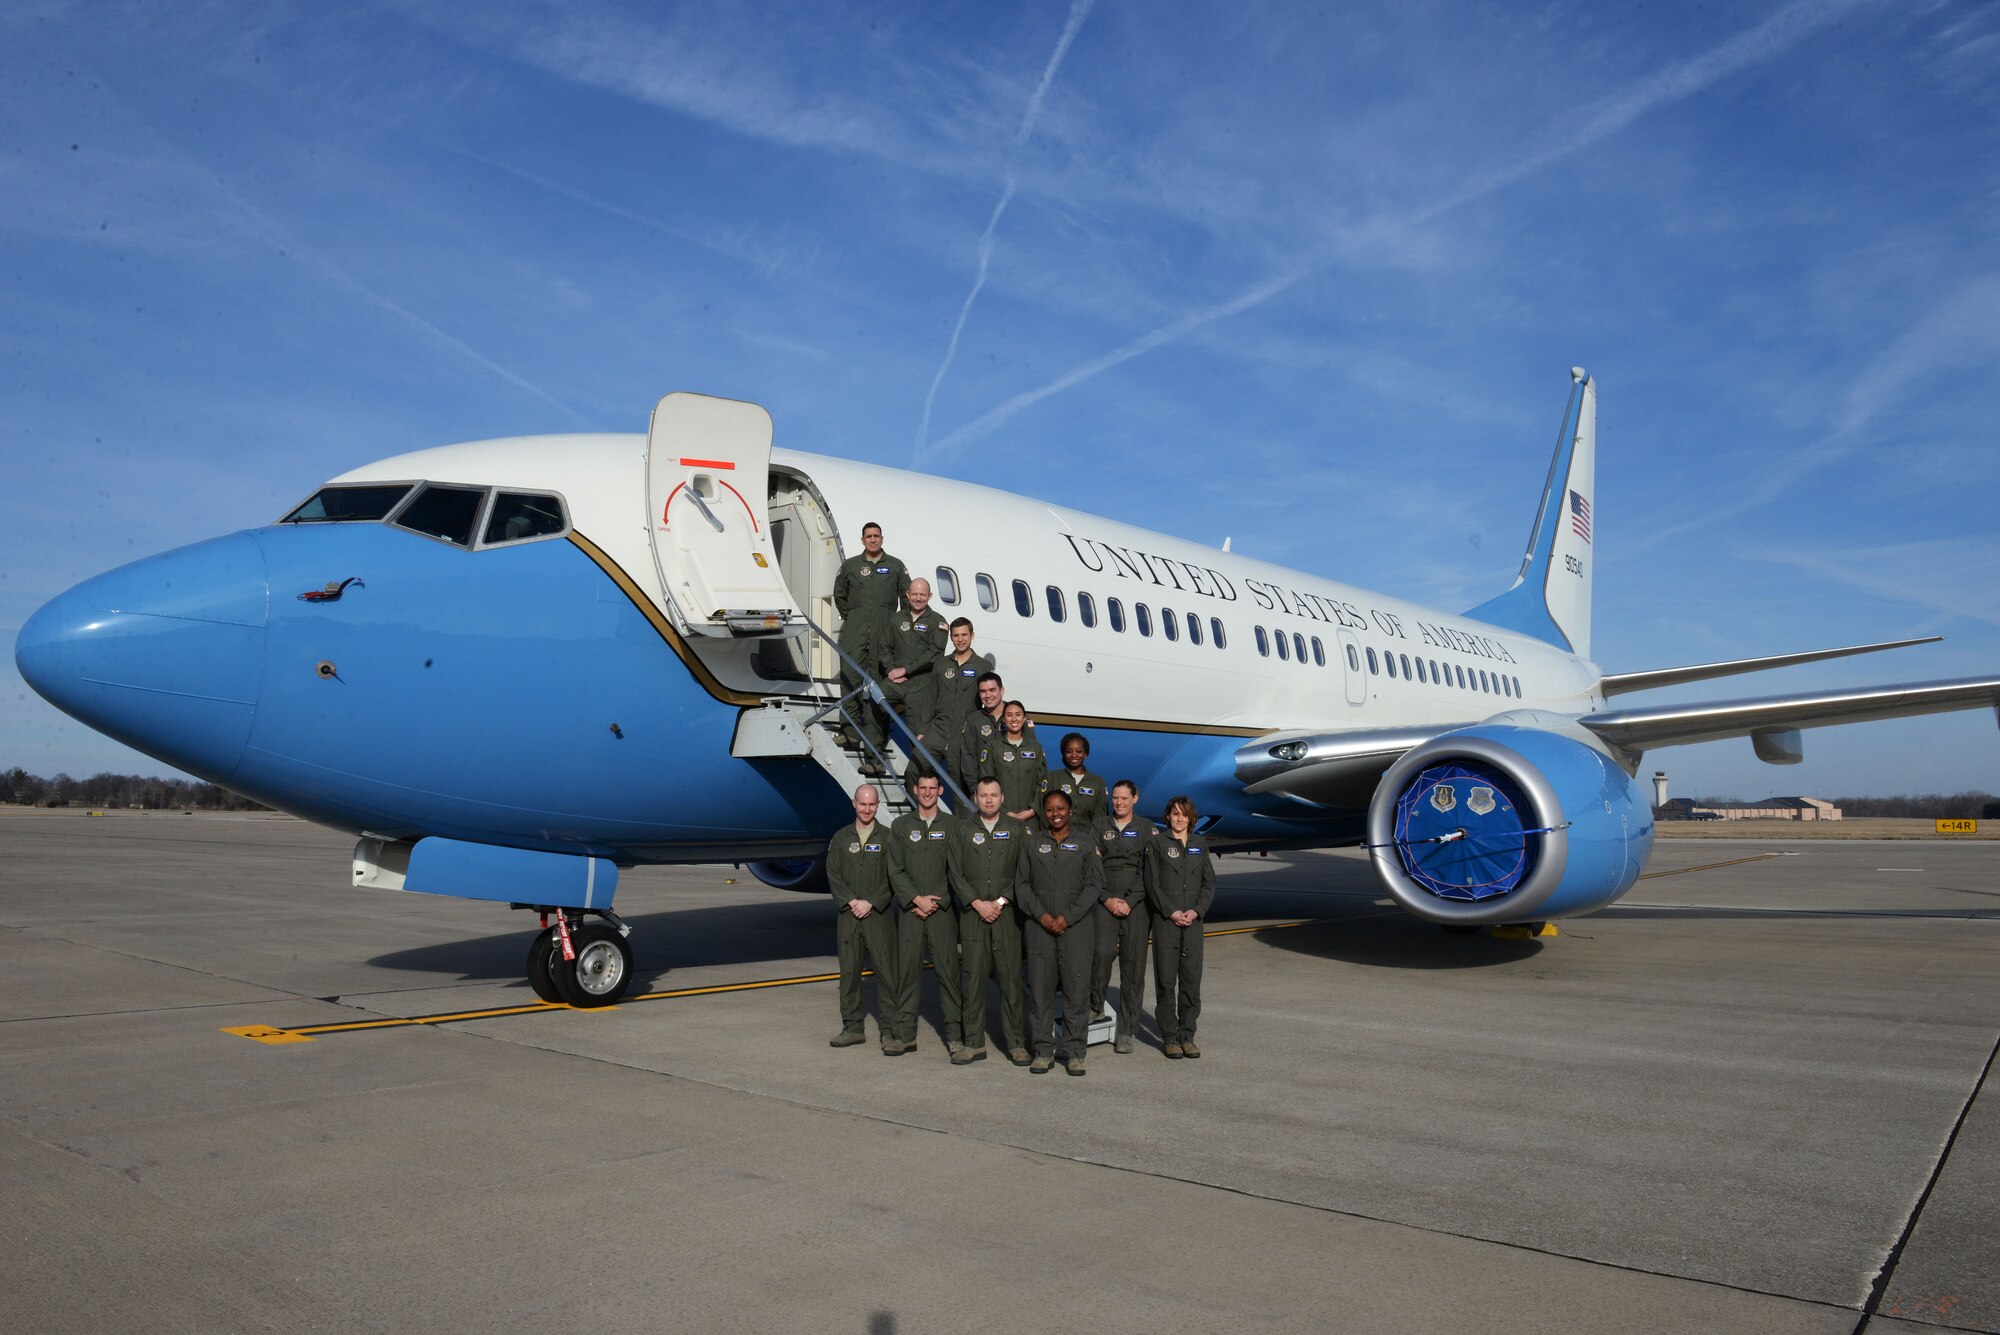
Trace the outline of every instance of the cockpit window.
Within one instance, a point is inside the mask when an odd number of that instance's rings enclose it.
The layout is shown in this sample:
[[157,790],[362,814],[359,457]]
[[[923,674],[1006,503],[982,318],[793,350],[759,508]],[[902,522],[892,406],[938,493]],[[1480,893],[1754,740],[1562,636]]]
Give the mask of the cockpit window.
[[485,494],[484,490],[429,484],[397,516],[394,525],[459,546],[471,547],[474,528]]
[[566,528],[561,501],[553,495],[501,491],[497,496],[486,523],[481,546],[516,542],[560,533]]
[[412,489],[408,483],[369,485],[331,486],[322,489],[284,518],[283,523],[374,522],[382,520]]

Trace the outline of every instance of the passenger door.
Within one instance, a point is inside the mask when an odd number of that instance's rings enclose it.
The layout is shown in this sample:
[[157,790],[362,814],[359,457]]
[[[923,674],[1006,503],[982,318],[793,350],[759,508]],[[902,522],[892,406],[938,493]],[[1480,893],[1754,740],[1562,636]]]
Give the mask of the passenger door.
[[660,400],[653,413],[648,440],[647,481],[652,547],[669,608],[685,632],[708,636],[756,636],[791,633],[805,625],[784,580],[771,537],[767,506],[772,427],[768,413],[760,405],[677,391]]

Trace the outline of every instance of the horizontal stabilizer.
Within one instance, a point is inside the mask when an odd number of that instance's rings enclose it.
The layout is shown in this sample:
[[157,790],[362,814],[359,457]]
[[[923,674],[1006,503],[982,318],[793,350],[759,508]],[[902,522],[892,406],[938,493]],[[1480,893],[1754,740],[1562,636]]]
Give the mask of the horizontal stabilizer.
[[1665,746],[1689,744],[1777,731],[1958,711],[1986,705],[2000,707],[2000,676],[1786,696],[1606,711],[1579,717],[1578,722],[1609,744],[1632,755]]
[[1606,697],[1629,692],[1670,686],[1903,647],[1941,641],[1942,636],[1928,636],[1897,641],[1629,673],[1607,674],[1601,679],[1600,688]]

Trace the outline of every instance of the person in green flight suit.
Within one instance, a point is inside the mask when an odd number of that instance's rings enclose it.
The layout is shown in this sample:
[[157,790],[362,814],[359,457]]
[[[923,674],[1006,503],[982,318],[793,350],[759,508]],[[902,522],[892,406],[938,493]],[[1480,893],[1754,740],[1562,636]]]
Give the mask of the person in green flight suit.
[[1146,858],[1159,832],[1153,822],[1135,811],[1139,794],[1135,782],[1123,778],[1111,786],[1110,814],[1100,821],[1094,831],[1105,874],[1105,893],[1095,912],[1095,962],[1091,992],[1093,1016],[1103,1011],[1114,959],[1119,965],[1119,1006],[1113,1046],[1114,1054],[1132,1053],[1135,1033],[1142,1017],[1151,925],[1145,873]]
[[959,822],[948,840],[950,881],[958,908],[962,962],[962,1036],[967,1050],[953,1061],[974,1062],[985,1056],[987,984],[989,976],[998,984],[1002,1035],[1010,1060],[1019,1067],[1032,1061],[1024,1040],[1021,925],[1018,911],[1012,904],[1018,858],[1030,834],[1024,824],[1003,812],[1000,783],[989,775],[974,786],[975,814]]
[[[839,646],[856,662],[870,668],[881,660],[882,649],[888,642],[910,581],[904,562],[883,550],[883,531],[878,523],[870,522],[862,527],[863,552],[842,562],[834,584],[834,603],[842,619],[838,637]],[[864,696],[859,699],[855,711],[863,735],[879,749],[886,743],[886,724],[882,711]],[[842,679],[847,692],[860,685],[860,678],[844,662]]]
[[874,671],[891,706],[912,735],[921,735],[930,717],[936,666],[943,656],[950,639],[941,615],[930,610],[931,589],[927,579],[913,578],[906,594],[906,608],[890,620],[882,643],[875,648],[878,656]]
[[865,783],[854,790],[854,823],[835,832],[827,848],[826,871],[837,912],[837,952],[840,976],[838,997],[843,1028],[829,1043],[835,1048],[858,1045],[865,1040],[862,982],[864,954],[873,961],[876,983],[876,1006],[883,1054],[895,1057],[916,1046],[897,1037],[906,1003],[901,994],[895,951],[895,931],[890,912],[893,896],[886,845],[886,832],[875,823],[880,797],[874,786]]
[[953,908],[949,873],[950,839],[960,819],[939,809],[942,781],[928,769],[919,772],[911,788],[916,808],[898,819],[889,832],[889,872],[896,905],[898,990],[905,1003],[896,1032],[899,1043],[914,1045],[923,958],[927,946],[934,966],[947,1050],[955,1063],[964,1049],[962,1037],[963,1006],[960,985],[958,916]]
[[953,776],[960,788],[968,792],[982,773],[981,758],[989,742],[1001,733],[1004,702],[1004,682],[996,671],[988,670],[975,677],[976,705],[955,724],[950,745]]
[[932,666],[927,716],[919,730],[920,739],[969,796],[969,780],[959,778],[953,750],[967,715],[978,707],[979,691],[977,679],[994,668],[993,657],[976,652],[973,647],[974,627],[969,618],[958,617],[948,625],[950,647]]
[[1028,972],[1028,1036],[1035,1050],[1030,1073],[1047,1073],[1057,1059],[1054,1037],[1054,997],[1059,981],[1064,1000],[1062,1059],[1069,1076],[1083,1077],[1092,1013],[1087,1005],[1095,959],[1091,917],[1104,892],[1103,868],[1089,832],[1072,829],[1070,800],[1061,792],[1048,792],[1041,800],[1041,831],[1031,831],[1016,868],[1016,898],[1022,912]]
[[1153,914],[1152,932],[1156,988],[1156,1018],[1163,1039],[1164,1055],[1171,1059],[1201,1057],[1194,1035],[1200,1011],[1205,920],[1213,899],[1215,882],[1212,855],[1206,850],[1206,840],[1192,833],[1198,815],[1191,799],[1184,795],[1171,798],[1166,810],[1167,833],[1151,841],[1146,863],[1148,900]]
[[1049,786],[1047,769],[1038,741],[1027,728],[1025,707],[1018,700],[1004,703],[1000,734],[985,741],[979,760],[979,772],[992,775],[1000,781],[1004,797],[1003,809],[1011,816],[1026,823],[1035,821],[1039,815],[1041,799]]
[[1049,776],[1049,791],[1062,791],[1070,798],[1072,807],[1071,824],[1082,830],[1089,830],[1105,816],[1107,810],[1108,790],[1103,777],[1087,769],[1090,744],[1081,733],[1070,732],[1061,739],[1058,750],[1064,769]]

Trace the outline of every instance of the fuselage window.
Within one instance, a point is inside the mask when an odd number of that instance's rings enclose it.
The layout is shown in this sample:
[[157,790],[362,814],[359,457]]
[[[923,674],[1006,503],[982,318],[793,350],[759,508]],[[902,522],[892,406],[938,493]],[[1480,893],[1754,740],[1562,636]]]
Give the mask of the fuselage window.
[[1479,688],[1482,692],[1491,693],[1491,688],[1489,682],[1488,675],[1484,670],[1478,671]]
[[1429,666],[1432,681],[1442,683],[1444,680],[1440,673],[1438,663],[1434,660],[1429,660]]
[[1457,681],[1457,685],[1462,689],[1468,689],[1468,685],[1466,671],[1462,665],[1456,665],[1455,668]]
[[1427,678],[1425,660],[1419,657],[1415,662],[1416,677],[1419,683],[1427,683],[1429,679]]
[[482,546],[519,542],[561,533],[566,527],[561,502],[556,496],[502,491],[498,493],[485,525]]
[[315,494],[280,521],[284,523],[374,522],[382,520],[411,490],[411,483],[327,487]]
[[1254,635],[1259,655],[1268,657],[1270,653],[1269,638],[1266,629],[1260,625],[1254,628]]
[[1137,602],[1134,606],[1135,619],[1138,632],[1143,636],[1151,636],[1153,632],[1151,612],[1147,604]]
[[461,547],[470,547],[475,523],[485,496],[485,491],[451,486],[428,485],[397,515],[396,526]]
[[1117,598],[1107,598],[1106,603],[1109,624],[1114,633],[1123,633],[1126,627],[1124,608],[1121,600]]
[[1371,646],[1366,651],[1368,670],[1371,675],[1379,675],[1379,670],[1376,650]]
[[1513,680],[1514,690],[1516,698],[1523,698],[1523,690],[1519,678],[1515,677]]
[[1358,673],[1360,669],[1360,663],[1355,646],[1350,644],[1346,648],[1346,655],[1350,670]]
[[1162,608],[1160,614],[1162,631],[1168,640],[1176,642],[1179,638],[1179,629],[1175,611],[1170,608]]
[[1400,661],[1403,675],[1407,680],[1411,675],[1411,661],[1407,655],[1400,655]]
[[1086,592],[1080,592],[1077,596],[1077,603],[1079,618],[1085,627],[1094,627],[1097,623],[1096,606],[1094,597]]
[[1304,636],[1300,633],[1294,632],[1291,637],[1294,648],[1296,661],[1303,666],[1307,660],[1307,654]]
[[1218,618],[1210,617],[1210,626],[1213,645],[1219,649],[1226,649],[1227,645],[1225,630],[1223,625]]
[[936,570],[936,596],[941,603],[948,606],[955,606],[959,600],[959,590],[955,571],[947,567],[939,566]]
[[983,573],[977,573],[975,579],[979,604],[982,609],[989,612],[995,611],[999,606],[996,583],[990,575]]
[[1029,586],[1024,580],[1012,580],[1012,588],[1015,608],[1018,614],[1025,618],[1032,617],[1033,613],[1032,593]]
[[1201,621],[1200,617],[1193,613],[1186,614],[1188,637],[1190,644],[1200,645],[1203,639]]
[[1066,619],[1066,608],[1064,596],[1061,590],[1056,586],[1046,586],[1046,596],[1050,620],[1060,623]]
[[1397,664],[1396,655],[1385,651],[1383,656],[1386,675],[1392,678],[1397,677]]
[[1290,657],[1287,636],[1283,631],[1272,631],[1278,656],[1282,660],[1288,661]]
[[1323,644],[1320,638],[1316,636],[1312,638],[1313,657],[1315,665],[1321,667],[1326,666],[1326,661]]

